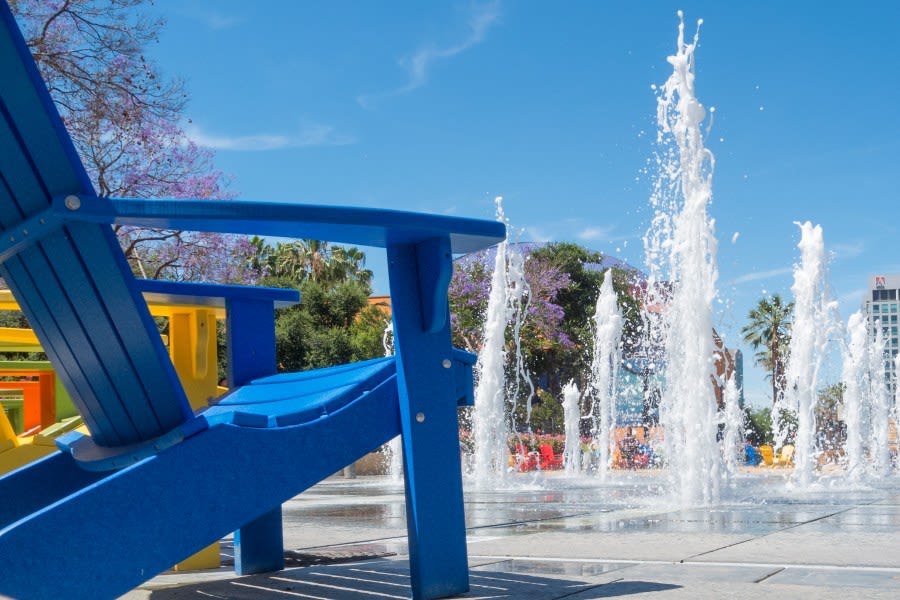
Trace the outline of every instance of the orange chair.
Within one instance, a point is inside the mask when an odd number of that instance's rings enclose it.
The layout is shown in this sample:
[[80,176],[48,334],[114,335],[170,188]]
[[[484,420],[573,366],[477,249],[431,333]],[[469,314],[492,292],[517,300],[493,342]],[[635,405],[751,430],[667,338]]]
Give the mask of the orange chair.
[[16,380],[10,380],[0,381],[0,389],[22,389],[24,402],[23,421],[22,425],[24,431],[29,431],[45,429],[56,423],[56,408],[55,373],[51,370],[23,369],[0,369],[0,376]]

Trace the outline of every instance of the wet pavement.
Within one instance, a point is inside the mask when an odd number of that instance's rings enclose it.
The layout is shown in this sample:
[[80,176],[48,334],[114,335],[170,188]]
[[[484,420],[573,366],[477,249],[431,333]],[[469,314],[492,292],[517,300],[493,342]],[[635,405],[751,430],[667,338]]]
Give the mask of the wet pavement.
[[[472,590],[464,598],[554,599],[581,600],[616,597],[641,598],[900,598],[900,477],[862,488],[849,488],[838,478],[823,481],[807,490],[792,489],[785,470],[745,470],[723,493],[723,501],[713,508],[679,508],[667,495],[665,477],[658,472],[614,472],[603,485],[593,478],[575,478],[556,473],[511,475],[503,489],[479,490],[473,483],[466,483],[466,510]],[[277,573],[238,577],[225,566],[219,570],[162,574],[122,598],[168,600],[188,598],[323,598],[339,600],[409,597],[403,487],[382,477],[330,478],[284,505],[286,562],[289,567]],[[226,563],[230,547],[227,538],[222,549]]]

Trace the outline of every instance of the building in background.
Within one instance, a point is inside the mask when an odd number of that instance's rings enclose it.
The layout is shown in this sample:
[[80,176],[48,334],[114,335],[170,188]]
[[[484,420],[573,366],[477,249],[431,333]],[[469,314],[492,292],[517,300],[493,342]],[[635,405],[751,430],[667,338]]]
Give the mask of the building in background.
[[875,275],[871,277],[869,282],[870,292],[865,298],[864,305],[869,325],[869,332],[874,337],[880,328],[885,341],[885,372],[886,380],[894,395],[896,394],[896,358],[900,350],[900,336],[898,334],[898,307],[900,292],[900,273],[891,275]]

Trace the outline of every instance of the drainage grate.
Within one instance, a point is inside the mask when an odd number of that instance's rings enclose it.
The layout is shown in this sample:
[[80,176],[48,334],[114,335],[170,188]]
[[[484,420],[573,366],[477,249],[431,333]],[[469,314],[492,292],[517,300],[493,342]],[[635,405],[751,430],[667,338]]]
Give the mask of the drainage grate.
[[365,545],[356,545],[329,549],[323,549],[310,552],[285,551],[285,567],[297,567],[336,564],[396,556],[396,552],[386,551],[383,546]]
[[[385,550],[384,546],[374,545],[354,545],[332,548],[326,548],[303,552],[288,550],[284,551],[284,558],[285,568],[328,565],[361,561],[394,556],[398,553]],[[223,553],[222,566],[234,566],[233,556]]]

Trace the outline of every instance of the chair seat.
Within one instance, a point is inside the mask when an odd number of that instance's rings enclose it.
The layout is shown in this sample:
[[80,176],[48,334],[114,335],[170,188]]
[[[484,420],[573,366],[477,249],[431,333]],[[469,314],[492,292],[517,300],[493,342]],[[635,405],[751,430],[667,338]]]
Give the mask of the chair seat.
[[224,396],[213,405],[198,414],[211,426],[224,423],[248,427],[285,427],[309,422],[335,412],[355,399],[382,384],[396,373],[394,357],[389,357],[312,371],[275,375],[258,379]]
[[261,378],[228,394],[181,426],[159,437],[140,443],[117,447],[106,447],[96,444],[91,437],[74,432],[56,438],[56,444],[62,451],[70,453],[83,468],[92,471],[105,471],[123,468],[155,455],[205,430],[223,426],[263,429],[297,426],[311,423],[335,414],[355,401],[376,391],[383,402],[397,402],[396,370],[394,357],[389,357],[312,371],[277,375]]

